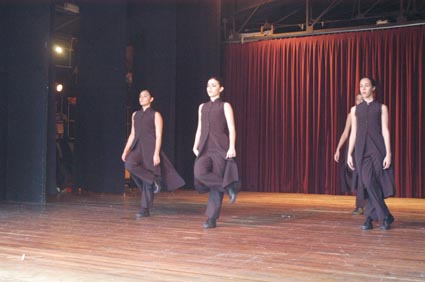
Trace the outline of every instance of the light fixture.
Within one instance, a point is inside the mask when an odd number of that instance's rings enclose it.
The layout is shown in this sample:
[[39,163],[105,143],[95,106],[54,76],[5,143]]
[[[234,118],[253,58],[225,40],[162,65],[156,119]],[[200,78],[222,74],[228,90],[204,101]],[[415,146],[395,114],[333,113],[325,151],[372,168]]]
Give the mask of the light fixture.
[[63,85],[61,83],[57,83],[55,89],[56,87],[56,92],[60,93],[61,92],[63,91]]
[[53,48],[54,52],[60,55],[64,53],[64,51],[63,47],[59,46],[60,45],[55,45]]
[[376,25],[381,25],[390,23],[389,22],[389,20],[387,19],[380,19],[382,20],[377,20],[376,23]]

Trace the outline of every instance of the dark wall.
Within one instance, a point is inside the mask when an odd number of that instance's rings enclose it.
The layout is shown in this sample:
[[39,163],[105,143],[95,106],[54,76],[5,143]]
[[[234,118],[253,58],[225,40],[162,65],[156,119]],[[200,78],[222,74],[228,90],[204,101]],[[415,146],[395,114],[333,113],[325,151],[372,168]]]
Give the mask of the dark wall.
[[128,7],[128,20],[127,24],[128,36],[128,43],[134,47],[134,82],[132,96],[133,106],[133,110],[141,109],[137,99],[142,89],[149,89],[154,98],[152,106],[155,110],[159,111],[163,117],[164,123],[162,149],[173,163],[175,159],[175,146],[176,124],[175,115],[176,107],[175,103],[176,97],[176,5],[175,1],[146,1],[137,3],[130,3]]
[[126,29],[125,25],[126,11],[126,4],[115,2],[104,4],[97,1],[93,2],[84,2],[80,5],[81,25],[81,35],[79,45],[79,68],[77,103],[77,126],[76,151],[78,178],[78,183],[82,188],[97,192],[120,193],[124,191],[124,167],[121,157],[125,142],[125,96],[126,91],[125,78],[125,67]]
[[0,102],[1,100],[0,107],[0,200],[6,199],[6,173],[7,151],[7,84],[6,61],[6,53],[8,49],[7,31],[6,27],[8,20],[8,15],[5,8],[0,8]]
[[174,163],[176,168],[186,181],[188,187],[193,187],[193,168],[194,156],[192,150],[197,123],[197,111],[199,104],[207,100],[206,87],[206,81],[209,76],[219,74],[220,66],[220,1],[197,1],[193,0],[177,1],[143,1],[129,5],[128,14],[128,42],[135,47],[134,64],[134,88],[132,92],[134,109],[139,109],[137,97],[141,89],[149,89],[155,97],[153,107],[162,113],[164,120],[164,128],[163,149]]
[[0,97],[1,101],[0,106],[0,200],[6,200],[6,172],[7,165],[6,167],[7,159],[7,125],[8,121],[7,114],[7,72],[0,70]]
[[[2,89],[7,83],[7,90],[1,94],[7,93],[7,118],[6,199],[14,201],[24,201],[41,203],[45,202],[48,178],[50,166],[48,157],[51,150],[48,146],[49,141],[48,110],[49,91],[48,86],[50,13],[50,4],[39,4],[17,5],[10,4],[9,6],[2,6],[3,13],[7,14],[4,19],[8,32],[6,40],[10,48],[6,47],[5,67],[3,76]],[[6,130],[3,123],[2,131]]]
[[220,1],[192,1],[179,2],[177,9],[177,34],[176,99],[176,130],[177,134],[176,141],[176,166],[182,174],[189,186],[193,188],[193,165],[195,157],[192,151],[197,123],[198,108],[201,103],[208,101],[206,90],[207,79],[211,76],[220,74],[220,12],[221,10]]
[[[192,149],[197,122],[197,110],[200,103],[208,100],[205,88],[207,79],[212,75],[218,74],[220,69],[220,1],[197,1],[193,0],[179,1],[130,1],[127,6],[126,43],[134,46],[133,84],[128,95],[121,92],[121,80],[124,84],[124,50],[121,35],[123,6],[116,4],[106,4],[98,5],[83,3],[81,9],[80,75],[79,80],[81,92],[78,97],[79,119],[78,151],[77,156],[82,186],[94,190],[120,192],[116,187],[121,185],[123,166],[119,161],[126,138],[124,104],[128,100],[132,101],[133,110],[140,109],[137,97],[141,89],[149,89],[155,97],[153,107],[161,113],[164,119],[163,149],[185,179],[189,187],[193,187],[193,166],[194,158]],[[103,108],[106,102],[114,104],[108,113]],[[110,46],[99,54],[98,46]],[[110,121],[111,113],[115,120]],[[111,10],[115,5],[119,8]],[[108,71],[114,69],[121,71]]]
[[[206,81],[210,75],[219,73],[220,49],[219,43],[220,15],[220,1],[130,1],[129,5],[112,1],[103,3],[83,1],[80,5],[81,33],[79,44],[79,68],[77,99],[77,110],[76,166],[79,186],[93,191],[118,193],[124,190],[124,167],[120,158],[126,139],[126,121],[125,48],[128,42],[135,45],[135,52],[133,92],[137,107],[137,97],[140,89],[149,88],[155,97],[154,107],[164,116],[164,143],[163,148],[187,182],[192,188],[193,166],[194,157],[192,149],[197,120],[197,110],[200,103],[208,100],[205,89]],[[48,78],[49,54],[50,7],[46,4],[27,4],[1,10],[1,26],[9,32],[1,32],[0,54],[0,85],[4,101],[10,100],[0,108],[3,114],[7,113],[1,124],[0,154],[7,155],[0,165],[0,184],[7,200],[45,202],[46,191],[54,191],[54,157],[54,119],[50,119],[53,111],[49,102]],[[2,169],[6,176],[2,177]]]
[[130,4],[128,11],[128,42],[135,47],[134,64],[134,87],[132,95],[134,108],[139,108],[137,98],[141,89],[150,89],[155,98],[153,105],[164,116],[164,128],[163,149],[174,163],[176,168],[186,181],[188,187],[193,187],[193,168],[194,156],[192,150],[197,123],[197,110],[200,103],[209,100],[206,91],[206,81],[210,76],[219,74],[220,66],[220,19],[221,1],[198,1],[194,0],[176,1],[142,1]]

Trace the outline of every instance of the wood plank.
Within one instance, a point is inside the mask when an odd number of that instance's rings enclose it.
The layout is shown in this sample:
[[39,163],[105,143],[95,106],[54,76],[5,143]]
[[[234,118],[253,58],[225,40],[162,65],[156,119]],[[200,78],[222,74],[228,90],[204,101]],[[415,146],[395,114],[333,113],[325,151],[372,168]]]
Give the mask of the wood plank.
[[180,190],[174,193],[161,193],[157,195],[151,217],[136,220],[134,215],[138,210],[141,194],[137,191],[129,192],[124,195],[108,195],[88,193],[78,194],[62,194],[49,200],[45,206],[11,203],[0,203],[0,281],[17,282],[32,281],[123,281],[370,281],[425,281],[425,199],[410,199],[394,198],[386,200],[396,219],[391,230],[383,231],[377,227],[369,231],[362,231],[363,216],[351,216],[355,198],[351,196],[240,192],[236,205],[232,205],[225,201],[217,229],[204,230],[201,225],[205,220],[204,212],[207,196],[188,190]]

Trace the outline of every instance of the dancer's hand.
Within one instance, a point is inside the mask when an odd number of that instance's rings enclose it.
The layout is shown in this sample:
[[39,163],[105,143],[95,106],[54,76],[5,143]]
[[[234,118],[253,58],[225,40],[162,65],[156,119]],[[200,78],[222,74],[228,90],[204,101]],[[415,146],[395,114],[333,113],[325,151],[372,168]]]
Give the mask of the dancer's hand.
[[160,164],[160,158],[159,154],[154,154],[153,159],[153,165],[156,166]]
[[388,169],[390,167],[391,163],[391,155],[389,155],[387,154],[384,159],[383,162],[383,169]]
[[351,170],[352,168],[353,172],[355,169],[353,160],[352,155],[348,155],[347,158],[347,164]]
[[199,154],[199,150],[194,148],[193,151],[196,157],[198,157]]
[[124,151],[122,154],[121,158],[124,163],[126,160],[127,154],[128,153]]
[[229,148],[228,153],[227,151],[226,159],[228,159],[235,158],[236,156],[236,152],[234,148]]
[[337,162],[339,162],[340,154],[339,150],[337,150],[334,155],[334,160]]

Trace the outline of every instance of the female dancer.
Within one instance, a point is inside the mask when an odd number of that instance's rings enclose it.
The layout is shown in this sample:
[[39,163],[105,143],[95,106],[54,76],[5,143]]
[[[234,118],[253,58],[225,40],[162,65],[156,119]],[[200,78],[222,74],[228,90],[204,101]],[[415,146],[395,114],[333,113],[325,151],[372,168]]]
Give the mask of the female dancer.
[[154,194],[158,193],[161,189],[171,191],[173,191],[185,184],[184,180],[178,174],[171,163],[166,156],[161,150],[162,139],[163,121],[160,113],[155,111],[150,107],[154,99],[148,90],[142,90],[139,96],[139,102],[142,107],[142,109],[133,113],[131,131],[122,155],[122,159],[125,163],[125,167],[129,172],[135,183],[142,191],[141,210],[136,214],[136,218],[146,217],[150,216],[149,210],[153,207]]
[[[352,128],[350,136],[347,163],[349,167],[357,172],[359,178],[358,185],[358,189],[366,189],[368,201],[365,212],[365,216],[366,220],[362,226],[362,230],[368,230],[373,228],[372,220],[379,220],[381,223],[380,229],[384,230],[388,230],[394,219],[383,199],[395,195],[394,175],[391,163],[390,135],[388,125],[388,108],[376,100],[374,94],[376,87],[375,81],[371,78],[365,77],[360,80],[360,91],[363,99],[363,103],[351,108]],[[355,163],[352,155],[355,148]]]
[[[351,191],[356,193],[356,197],[355,208],[352,212],[353,215],[359,215],[363,214],[365,205],[364,194],[364,189],[357,189],[357,176],[355,172],[350,169],[345,161],[346,157],[343,157],[343,164],[341,164],[340,178],[341,180],[341,192],[347,192]],[[347,140],[349,136],[351,128],[351,115],[352,114],[348,113],[344,130],[341,136],[336,149],[334,156],[334,161],[339,162],[340,160],[340,150]],[[355,100],[356,105],[360,104],[363,100],[361,94],[357,94]],[[348,150],[348,145],[347,147],[346,153]]]
[[199,193],[203,193],[210,192],[207,207],[205,214],[208,218],[203,227],[207,229],[216,227],[216,221],[219,217],[221,209],[224,192],[229,194],[231,203],[235,202],[237,193],[236,186],[238,179],[238,172],[235,160],[236,155],[235,146],[236,135],[233,111],[230,104],[221,100],[220,96],[224,88],[220,79],[213,77],[208,80],[207,87],[207,92],[211,101],[204,103],[199,106],[198,117],[198,123],[193,150],[196,157],[194,168],[195,187]]

